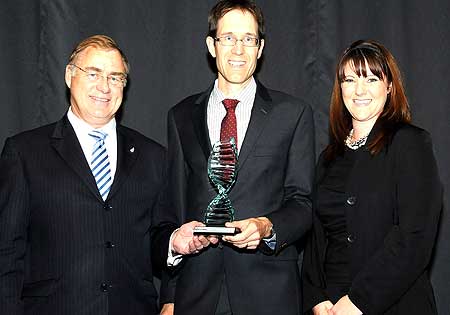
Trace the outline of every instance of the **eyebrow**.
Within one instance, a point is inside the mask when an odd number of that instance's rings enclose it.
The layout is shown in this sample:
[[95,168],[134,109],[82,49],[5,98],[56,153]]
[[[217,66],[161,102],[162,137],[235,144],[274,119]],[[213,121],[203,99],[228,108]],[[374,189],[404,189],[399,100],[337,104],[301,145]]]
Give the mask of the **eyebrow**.
[[[96,67],[90,66],[84,68],[87,70],[90,70],[98,72],[104,72],[103,70]],[[122,72],[114,71],[107,74],[110,75],[118,75],[126,77],[126,74]]]
[[[249,36],[256,37],[257,39],[257,35],[253,33],[247,32],[242,34],[245,36]],[[233,35],[237,35],[236,33],[232,32],[226,32],[224,33],[223,33],[219,36]]]

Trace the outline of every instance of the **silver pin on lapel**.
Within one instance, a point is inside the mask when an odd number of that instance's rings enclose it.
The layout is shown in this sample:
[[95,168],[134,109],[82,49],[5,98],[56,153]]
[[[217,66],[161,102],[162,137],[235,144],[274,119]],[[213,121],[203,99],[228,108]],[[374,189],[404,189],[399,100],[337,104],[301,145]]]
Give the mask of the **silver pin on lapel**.
[[132,148],[130,148],[129,152],[134,153],[135,149],[133,146]]

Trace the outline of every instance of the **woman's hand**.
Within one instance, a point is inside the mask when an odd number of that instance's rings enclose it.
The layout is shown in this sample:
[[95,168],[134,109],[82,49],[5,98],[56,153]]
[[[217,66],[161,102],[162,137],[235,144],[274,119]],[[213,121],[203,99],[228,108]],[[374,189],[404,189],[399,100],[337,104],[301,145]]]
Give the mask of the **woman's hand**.
[[165,304],[164,304],[160,312],[160,315],[173,315],[174,313],[174,303],[167,303]]
[[326,315],[330,314],[328,312],[333,306],[333,305],[331,301],[327,300],[327,301],[322,302],[313,307],[312,310],[314,315]]
[[329,310],[327,315],[361,315],[363,314],[351,301],[348,296],[349,295],[345,295]]

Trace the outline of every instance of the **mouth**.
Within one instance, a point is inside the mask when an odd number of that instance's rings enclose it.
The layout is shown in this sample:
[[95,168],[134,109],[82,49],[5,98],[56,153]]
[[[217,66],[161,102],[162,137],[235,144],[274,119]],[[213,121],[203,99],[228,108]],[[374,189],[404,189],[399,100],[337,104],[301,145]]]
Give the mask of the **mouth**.
[[230,65],[233,67],[242,67],[247,63],[244,61],[239,61],[233,60],[229,60],[228,63]]
[[95,96],[89,96],[91,99],[97,103],[101,103],[105,104],[109,102],[110,100],[110,98],[101,97]]
[[353,99],[354,104],[358,106],[366,106],[370,104],[372,100],[370,99]]

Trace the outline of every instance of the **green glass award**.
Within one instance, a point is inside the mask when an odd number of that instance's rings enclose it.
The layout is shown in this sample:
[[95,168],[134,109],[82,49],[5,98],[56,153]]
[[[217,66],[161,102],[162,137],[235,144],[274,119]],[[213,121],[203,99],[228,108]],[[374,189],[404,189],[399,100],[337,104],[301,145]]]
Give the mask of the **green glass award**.
[[231,138],[229,142],[218,142],[214,144],[208,161],[208,174],[210,181],[218,193],[216,197],[211,201],[205,211],[203,221],[206,226],[202,227],[196,227],[193,234],[214,235],[232,235],[239,233],[239,229],[232,227],[225,227],[225,223],[233,221],[235,211],[228,196],[228,194],[236,180],[237,172],[237,150],[234,138]]

